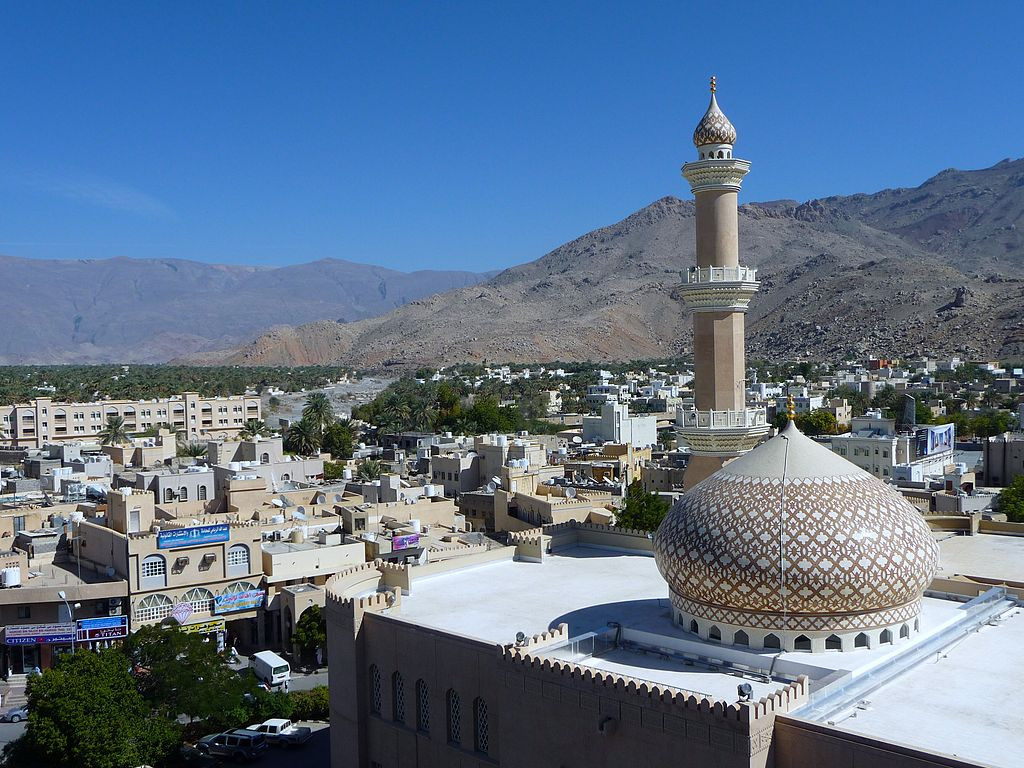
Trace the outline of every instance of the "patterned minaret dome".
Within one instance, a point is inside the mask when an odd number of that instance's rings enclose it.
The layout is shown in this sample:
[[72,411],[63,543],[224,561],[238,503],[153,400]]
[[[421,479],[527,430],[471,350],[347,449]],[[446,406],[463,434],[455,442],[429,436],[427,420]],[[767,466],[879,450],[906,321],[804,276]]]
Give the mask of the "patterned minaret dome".
[[710,81],[711,99],[708,109],[696,128],[693,135],[693,143],[698,148],[710,145],[734,145],[736,140],[736,131],[734,127],[718,106],[716,98],[717,82],[716,77],[712,76]]

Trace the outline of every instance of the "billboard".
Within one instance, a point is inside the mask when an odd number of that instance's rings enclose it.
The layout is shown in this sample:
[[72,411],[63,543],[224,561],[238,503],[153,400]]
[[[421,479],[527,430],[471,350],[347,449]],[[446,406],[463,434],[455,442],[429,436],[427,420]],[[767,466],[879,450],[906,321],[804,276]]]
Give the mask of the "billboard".
[[398,551],[418,546],[420,537],[419,534],[406,534],[408,535],[394,536],[392,540],[392,551]]
[[9,625],[5,628],[5,645],[29,645],[68,642],[74,641],[76,637],[76,627],[74,623],[69,622],[65,623]]
[[221,632],[225,630],[225,619],[215,619],[191,624],[186,624],[179,627],[180,631],[187,633],[195,633],[206,634],[214,632]]
[[157,549],[168,549],[226,542],[230,540],[230,528],[228,524],[216,524],[177,529],[163,530],[158,533],[157,540]]
[[77,621],[77,640],[81,642],[85,641],[118,639],[127,637],[128,620],[126,616],[102,617],[101,618],[81,619]]
[[263,605],[266,593],[260,588],[227,594],[216,595],[214,599],[214,613],[218,614],[257,608]]
[[919,430],[916,435],[918,456],[926,456],[951,451],[955,442],[955,424],[948,424],[930,426]]

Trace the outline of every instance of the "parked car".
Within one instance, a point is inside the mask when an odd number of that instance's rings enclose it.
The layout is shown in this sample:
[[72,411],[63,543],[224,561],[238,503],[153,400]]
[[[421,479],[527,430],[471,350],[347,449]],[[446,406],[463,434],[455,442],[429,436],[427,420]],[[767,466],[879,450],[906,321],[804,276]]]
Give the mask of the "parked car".
[[0,717],[1,722],[17,723],[27,719],[28,715],[28,706],[27,704],[20,707],[12,708],[5,711]]
[[267,719],[264,723],[249,726],[248,730],[256,731],[264,734],[269,743],[285,746],[295,746],[303,744],[311,738],[312,732],[310,728],[305,726],[297,726],[289,720],[278,718]]
[[195,766],[198,768],[215,768],[222,764],[220,759],[191,745],[185,744],[180,748],[181,763],[185,766]]
[[196,743],[196,748],[202,752],[217,756],[228,757],[237,762],[246,762],[254,759],[262,754],[268,747],[268,743],[264,734],[247,729],[240,728],[217,734],[206,735]]

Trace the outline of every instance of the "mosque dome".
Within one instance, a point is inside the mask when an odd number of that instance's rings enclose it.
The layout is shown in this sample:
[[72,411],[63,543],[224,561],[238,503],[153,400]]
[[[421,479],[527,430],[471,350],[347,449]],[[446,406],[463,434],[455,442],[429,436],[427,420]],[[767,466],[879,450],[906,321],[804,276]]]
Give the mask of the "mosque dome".
[[698,148],[707,145],[727,144],[731,145],[735,144],[737,135],[734,127],[718,106],[716,98],[716,78],[712,77],[711,82],[711,98],[709,106],[705,114],[695,129],[693,136],[693,143]]
[[[922,594],[936,572],[939,552],[919,511],[888,485],[800,433],[791,420],[780,434],[700,482],[677,501],[656,533],[653,547],[660,572],[669,584],[675,619],[691,631],[715,625],[710,637],[731,643],[725,631],[741,629],[745,642],[773,647],[780,637],[798,637],[810,645],[810,638],[840,638],[832,633],[874,632],[874,641],[891,642],[894,630],[902,638],[916,628]],[[775,640],[760,642],[770,632]]]

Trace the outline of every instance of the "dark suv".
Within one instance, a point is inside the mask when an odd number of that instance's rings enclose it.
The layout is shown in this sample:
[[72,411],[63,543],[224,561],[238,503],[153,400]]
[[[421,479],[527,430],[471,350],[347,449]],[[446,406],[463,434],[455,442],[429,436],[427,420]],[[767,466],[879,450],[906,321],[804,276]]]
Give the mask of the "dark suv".
[[267,750],[268,745],[264,734],[247,729],[241,728],[218,734],[212,734],[204,737],[196,743],[196,747],[201,751],[209,754],[231,758],[237,762],[246,762],[254,759]]

